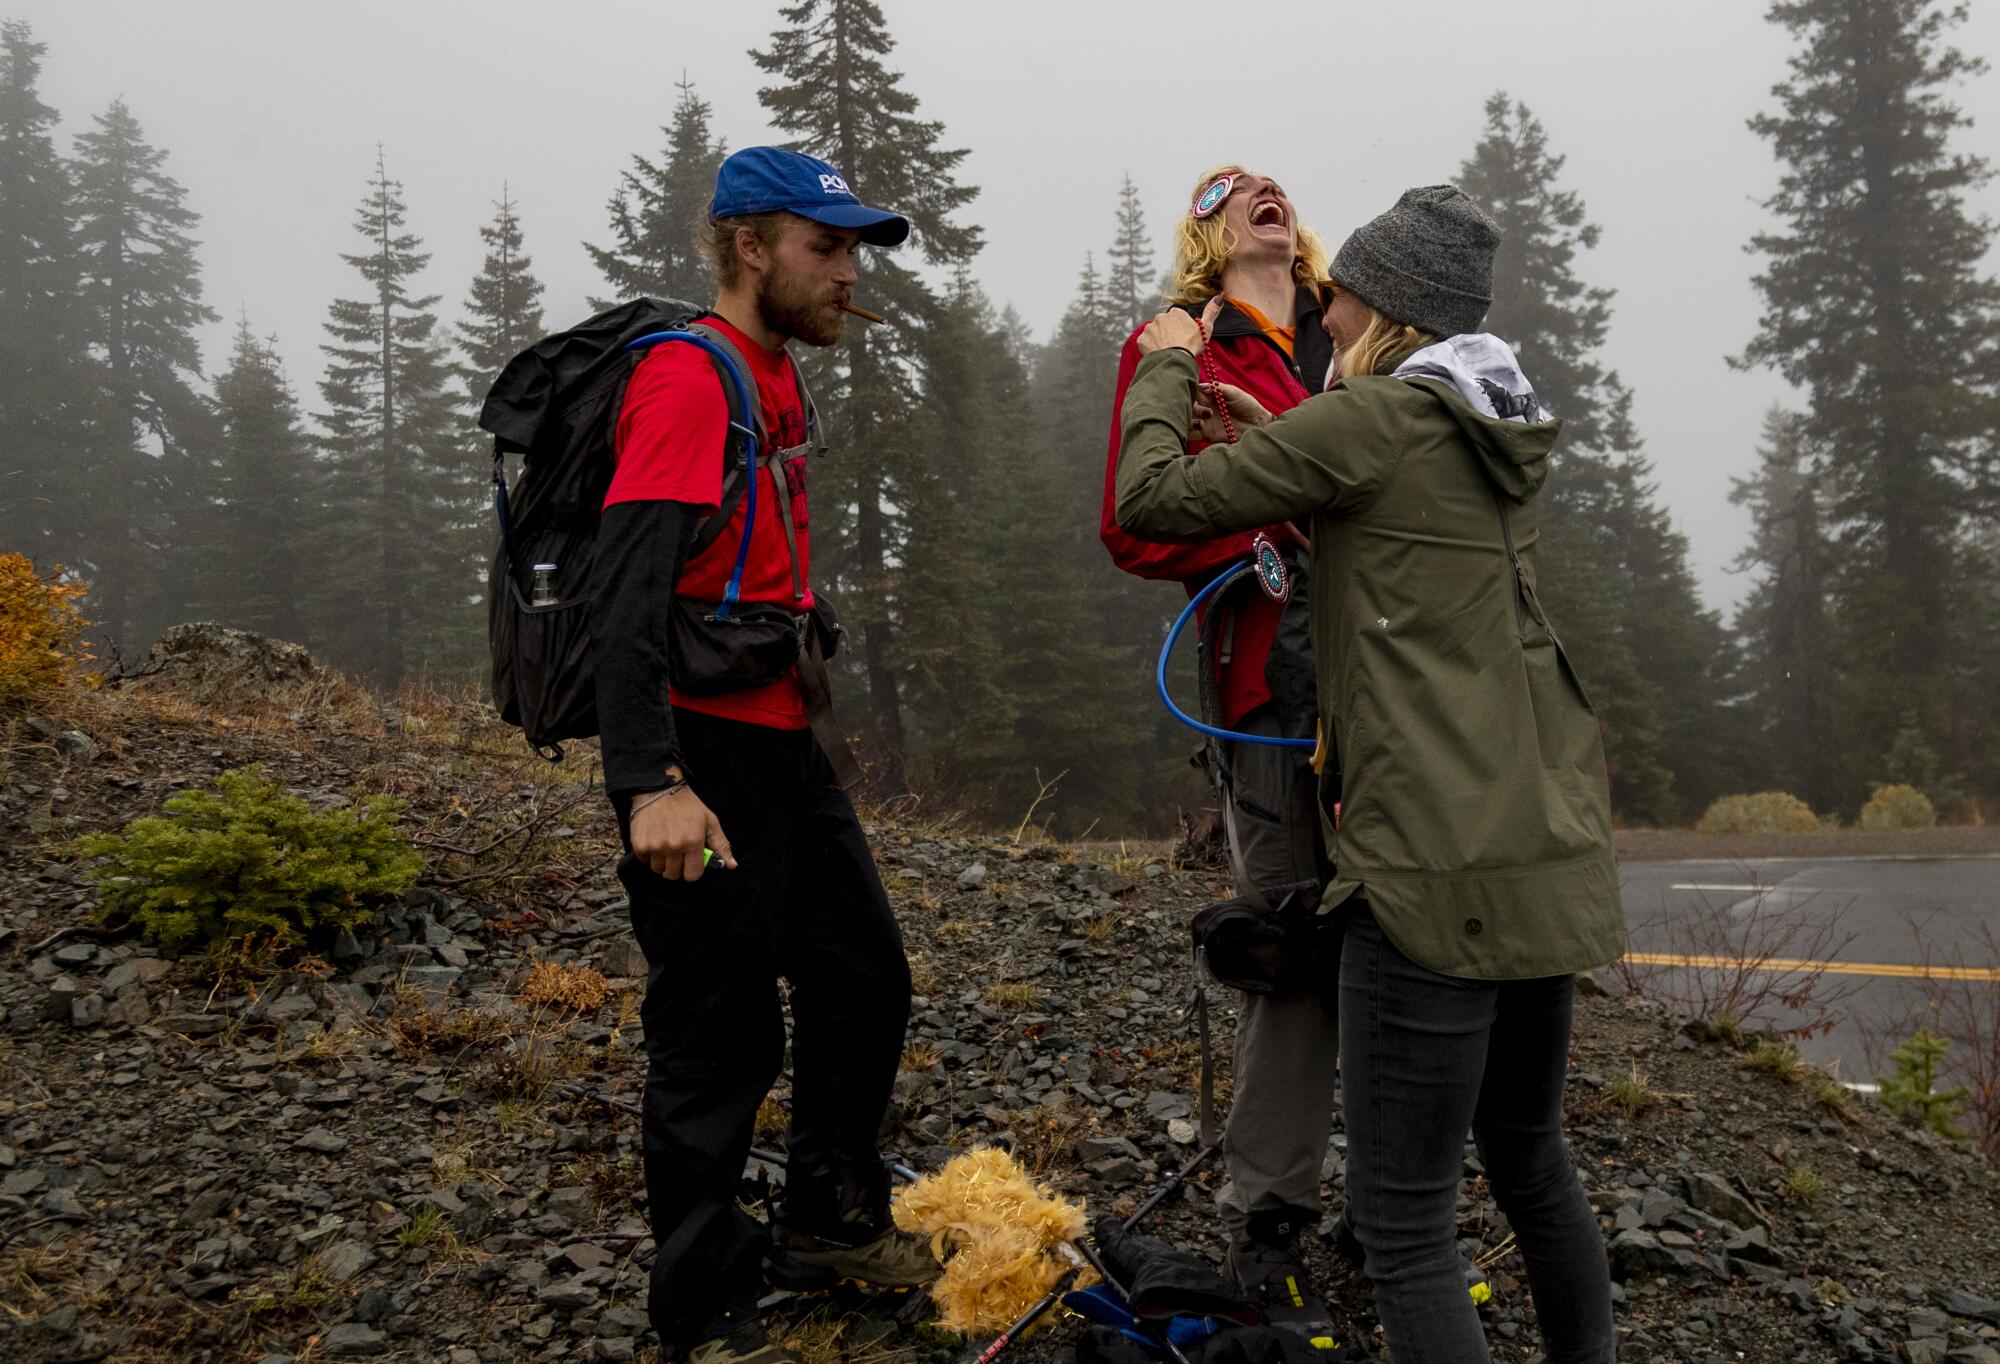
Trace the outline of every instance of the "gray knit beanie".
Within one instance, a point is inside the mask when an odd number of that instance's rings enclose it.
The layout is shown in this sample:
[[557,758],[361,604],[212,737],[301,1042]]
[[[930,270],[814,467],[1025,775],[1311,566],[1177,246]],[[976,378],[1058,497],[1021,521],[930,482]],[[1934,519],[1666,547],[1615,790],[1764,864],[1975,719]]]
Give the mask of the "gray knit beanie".
[[1392,208],[1353,232],[1340,248],[1330,267],[1330,277],[1388,318],[1444,337],[1477,331],[1491,304],[1493,259],[1502,233],[1483,210],[1454,186],[1440,185],[1406,190]]

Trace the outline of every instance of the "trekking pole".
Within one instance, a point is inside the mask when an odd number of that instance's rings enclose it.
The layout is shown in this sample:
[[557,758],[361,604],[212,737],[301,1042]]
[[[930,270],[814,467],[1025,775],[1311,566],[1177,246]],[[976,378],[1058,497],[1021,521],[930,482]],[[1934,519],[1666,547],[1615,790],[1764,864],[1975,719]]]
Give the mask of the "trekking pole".
[[1123,1229],[1130,1231],[1199,1168],[1217,1153],[1220,1146],[1220,1141],[1211,1143],[1200,1150],[1183,1166],[1172,1174],[1156,1191],[1147,1198],[1123,1224]]
[[1056,1249],[1069,1261],[1068,1267],[1060,1274],[1047,1295],[999,1335],[973,1359],[972,1364],[989,1364],[1022,1334],[1028,1330],[1060,1300],[1086,1266],[1086,1262],[1070,1242],[1058,1242]]

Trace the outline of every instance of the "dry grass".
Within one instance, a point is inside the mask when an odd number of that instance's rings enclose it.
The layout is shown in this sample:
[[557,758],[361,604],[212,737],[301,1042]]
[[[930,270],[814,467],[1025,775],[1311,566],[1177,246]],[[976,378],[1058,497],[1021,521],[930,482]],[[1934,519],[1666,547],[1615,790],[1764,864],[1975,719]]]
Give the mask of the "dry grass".
[[766,1146],[774,1145],[782,1140],[789,1128],[790,1114],[783,1101],[775,1095],[766,1095],[759,1105],[755,1119],[754,1134],[759,1143]]
[[1790,1041],[1765,1039],[1757,1042],[1741,1057],[1742,1065],[1747,1069],[1770,1076],[1788,1084],[1797,1082],[1806,1068],[1796,1047]]
[[497,1189],[505,1186],[497,1171],[483,1163],[480,1142],[475,1138],[462,1134],[440,1145],[432,1158],[432,1176],[435,1187],[446,1189],[475,1179]]
[[908,1044],[903,1051],[900,1062],[900,1070],[914,1072],[932,1069],[941,1063],[941,1054],[937,1046],[929,1041],[919,1040]]
[[984,1002],[990,1007],[1018,1012],[1031,1007],[1037,998],[1034,985],[1019,982],[1005,983],[997,982],[987,986],[982,995]]
[[1111,939],[1117,928],[1117,916],[1110,914],[1104,914],[1085,919],[1078,926],[1078,931],[1081,937],[1094,943],[1102,943]]
[[591,1069],[595,1058],[590,1052],[531,1037],[516,1037],[511,1046],[494,1048],[489,1054],[485,1077],[485,1088],[495,1099],[524,1098],[539,1100],[559,1085],[570,1082]]
[[883,1364],[916,1357],[916,1346],[901,1344],[897,1331],[884,1331],[881,1323],[835,1307],[826,1307],[793,1322],[774,1326],[773,1338],[798,1354],[805,1364]]
[[1606,1101],[1621,1112],[1629,1120],[1641,1113],[1664,1104],[1665,1096],[1651,1088],[1644,1073],[1634,1063],[1626,1075],[1614,1078],[1606,1089]]
[[419,1060],[440,1052],[456,1052],[513,1035],[518,1026],[512,1016],[490,1010],[433,1007],[418,987],[403,984],[394,992],[394,1008],[385,1025],[388,1036],[406,1057]]
[[975,937],[985,928],[990,928],[990,923],[980,924],[967,920],[944,920],[934,927],[933,932],[938,939],[948,942],[962,941]]
[[585,964],[542,962],[534,963],[524,980],[518,998],[531,1005],[556,1007],[574,1014],[594,1015],[606,1001],[609,991],[605,977],[596,969]]
[[1799,1165],[1788,1168],[1780,1183],[1779,1190],[1780,1196],[1794,1205],[1809,1209],[1816,1207],[1824,1197],[1827,1187],[1825,1179],[1809,1167]]
[[70,1235],[51,1245],[16,1247],[0,1264],[0,1309],[17,1320],[26,1320],[58,1306],[62,1290],[73,1288],[81,1279],[89,1244],[84,1238]]
[[912,952],[907,954],[911,978],[911,987],[914,995],[926,998],[934,998],[943,985],[943,978],[935,966],[920,954]]

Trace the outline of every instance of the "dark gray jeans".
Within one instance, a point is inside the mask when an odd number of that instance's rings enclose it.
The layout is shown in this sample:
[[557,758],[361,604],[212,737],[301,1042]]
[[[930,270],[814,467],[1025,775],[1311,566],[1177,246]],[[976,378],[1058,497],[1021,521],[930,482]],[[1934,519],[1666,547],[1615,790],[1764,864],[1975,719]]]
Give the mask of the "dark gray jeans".
[[1347,921],[1340,968],[1340,1041],[1349,1202],[1393,1364],[1479,1364],[1490,1359],[1480,1319],[1468,1295],[1454,1234],[1467,1128],[1472,1129],[1496,1199],[1519,1241],[1550,1364],[1608,1364],[1615,1356],[1606,1247],[1561,1133],[1562,1105],[1574,1000],[1574,976],[1518,981],[1477,981],[1444,976],[1415,964],[1391,943],[1370,913],[1357,909]]

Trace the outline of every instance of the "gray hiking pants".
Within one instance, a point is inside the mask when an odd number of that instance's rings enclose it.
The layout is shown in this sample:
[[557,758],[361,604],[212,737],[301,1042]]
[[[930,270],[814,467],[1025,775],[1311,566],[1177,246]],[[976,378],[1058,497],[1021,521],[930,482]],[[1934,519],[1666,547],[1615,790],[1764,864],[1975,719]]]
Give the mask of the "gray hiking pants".
[[[1320,1178],[1336,1098],[1337,970],[1321,972],[1322,988],[1286,996],[1243,992],[1235,1050],[1233,1099],[1223,1138],[1228,1178],[1216,1196],[1221,1219],[1232,1233],[1241,1231],[1251,1213],[1289,1206],[1321,1213]],[[1231,768],[1235,830],[1248,880],[1267,889],[1307,880],[1328,881],[1329,873],[1308,751],[1227,741],[1225,756]],[[1285,728],[1267,705],[1234,727],[1248,733],[1310,736],[1310,726]]]

